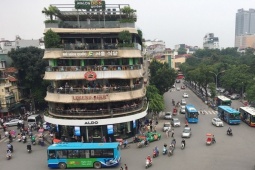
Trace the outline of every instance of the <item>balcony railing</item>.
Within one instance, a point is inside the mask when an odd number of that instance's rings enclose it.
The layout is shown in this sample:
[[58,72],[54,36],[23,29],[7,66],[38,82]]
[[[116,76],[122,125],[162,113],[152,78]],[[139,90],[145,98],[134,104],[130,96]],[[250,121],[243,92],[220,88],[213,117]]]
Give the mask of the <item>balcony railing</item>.
[[146,102],[142,102],[139,104],[133,105],[127,106],[129,107],[124,107],[108,109],[89,110],[65,110],[50,108],[49,111],[49,115],[55,116],[58,117],[64,117],[69,118],[67,117],[84,118],[89,118],[94,117],[92,118],[99,117],[105,117],[103,118],[110,117],[116,117],[140,111],[144,106],[145,106]]
[[50,93],[70,94],[85,94],[108,93],[117,93],[130,91],[135,90],[141,89],[143,87],[143,83],[139,83],[141,84],[136,84],[132,87],[128,86],[121,86],[111,87],[93,88],[87,88],[89,87],[81,88],[62,88],[55,88],[51,86],[48,87],[47,90]]
[[66,72],[71,71],[69,72],[78,71],[111,71],[128,70],[138,70],[142,68],[140,63],[136,65],[99,65],[81,66],[50,66],[46,67],[46,71],[49,72]]
[[118,44],[116,43],[103,43],[105,44],[97,43],[66,43],[60,46],[63,47],[64,50],[103,50],[112,49],[127,48],[141,49],[141,45],[137,43]]

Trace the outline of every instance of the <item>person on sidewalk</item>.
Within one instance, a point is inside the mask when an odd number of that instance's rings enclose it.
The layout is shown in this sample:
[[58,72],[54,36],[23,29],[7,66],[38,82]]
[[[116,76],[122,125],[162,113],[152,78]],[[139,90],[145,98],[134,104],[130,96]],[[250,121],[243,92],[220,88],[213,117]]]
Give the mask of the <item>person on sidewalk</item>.
[[125,170],[128,170],[128,168],[126,164],[125,163],[125,168],[124,166]]
[[174,129],[172,129],[172,136],[170,137],[174,137]]

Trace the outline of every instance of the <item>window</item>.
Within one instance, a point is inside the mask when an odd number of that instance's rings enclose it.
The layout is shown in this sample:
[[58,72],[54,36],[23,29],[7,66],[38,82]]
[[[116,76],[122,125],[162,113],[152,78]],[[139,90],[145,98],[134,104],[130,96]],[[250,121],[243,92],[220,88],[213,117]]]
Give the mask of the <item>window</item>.
[[91,158],[112,158],[114,155],[113,149],[98,149],[94,150],[91,150]]
[[59,159],[63,158],[67,158],[67,151],[65,150],[58,150],[57,152],[56,150],[57,158],[61,158]]
[[56,159],[55,150],[49,150],[49,156],[48,154],[49,158],[50,159]]
[[79,154],[79,150],[68,150],[68,158],[79,158],[80,157]]

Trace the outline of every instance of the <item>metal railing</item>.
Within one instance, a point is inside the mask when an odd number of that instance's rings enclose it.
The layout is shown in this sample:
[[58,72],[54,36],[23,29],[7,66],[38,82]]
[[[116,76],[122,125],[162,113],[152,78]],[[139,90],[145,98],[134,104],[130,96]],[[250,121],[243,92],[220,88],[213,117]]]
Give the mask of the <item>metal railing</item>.
[[119,86],[111,87],[93,88],[88,87],[78,88],[65,88],[64,86],[59,88],[55,88],[51,86],[48,87],[47,90],[50,93],[70,94],[86,94],[103,93],[115,93],[131,91],[141,89],[143,87],[143,83],[139,83],[141,84],[136,84],[132,87],[128,86]]
[[49,115],[55,116],[58,117],[74,117],[78,118],[99,117],[117,117],[124,114],[128,114],[139,111],[144,107],[145,103],[146,102],[141,102],[140,104],[132,105],[131,105],[127,107],[123,107],[107,109],[89,110],[67,110],[57,109],[53,108],[49,108]]
[[136,65],[99,65],[81,66],[50,66],[46,67],[46,71],[49,72],[66,72],[71,71],[69,72],[78,71],[111,71],[128,70],[138,70],[142,68],[140,63]]

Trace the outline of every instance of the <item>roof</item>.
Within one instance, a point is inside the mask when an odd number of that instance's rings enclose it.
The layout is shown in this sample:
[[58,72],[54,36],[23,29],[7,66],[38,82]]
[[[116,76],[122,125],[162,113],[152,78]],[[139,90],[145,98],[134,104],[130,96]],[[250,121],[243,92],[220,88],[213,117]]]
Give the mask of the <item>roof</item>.
[[49,146],[48,149],[70,149],[68,148],[77,149],[83,149],[87,148],[88,150],[88,148],[95,149],[105,148],[105,149],[109,148],[109,149],[113,148],[117,148],[119,144],[118,142],[104,143],[90,143],[74,142],[69,142],[71,143],[65,142],[60,143],[54,144]]
[[194,105],[190,104],[186,105],[187,110],[191,112],[197,112],[197,111]]
[[12,76],[8,76],[7,78],[10,82],[14,82],[18,80],[16,78]]
[[217,98],[223,101],[227,101],[232,100],[224,96],[218,96]]
[[11,73],[16,73],[18,70],[14,67],[9,67],[5,69],[4,72]]
[[229,113],[241,113],[235,109],[233,109],[233,108],[229,106],[224,106],[222,105],[217,107],[220,108],[225,111]]
[[239,111],[242,112],[242,110],[254,116],[255,116],[255,108],[253,107],[247,106],[245,107],[240,107]]

